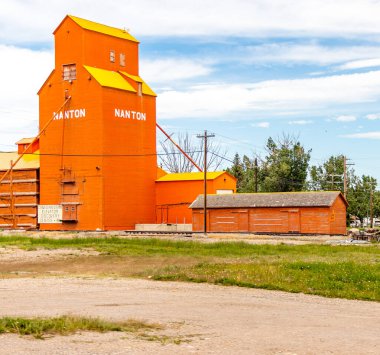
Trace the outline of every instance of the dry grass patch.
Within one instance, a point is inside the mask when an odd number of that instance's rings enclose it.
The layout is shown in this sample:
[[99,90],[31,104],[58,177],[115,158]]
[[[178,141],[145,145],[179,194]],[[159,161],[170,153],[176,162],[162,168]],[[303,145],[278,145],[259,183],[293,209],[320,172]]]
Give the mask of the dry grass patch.
[[142,256],[138,257],[134,256],[115,256],[101,255],[99,256],[90,256],[86,257],[80,256],[70,258],[70,260],[57,258],[59,259],[41,260],[37,259],[25,262],[21,259],[11,262],[0,262],[0,278],[10,278],[31,276],[33,277],[59,275],[72,276],[116,277],[146,277],[153,274],[155,270],[161,269],[169,265],[193,266],[199,263],[202,259],[191,257],[166,257],[158,256],[146,257]]
[[124,322],[105,321],[98,318],[93,318],[70,316],[59,316],[61,317],[47,318],[34,318],[6,317],[0,318],[0,333],[15,333],[21,335],[30,335],[37,339],[43,339],[47,336],[60,335],[67,335],[75,333],[79,331],[106,332],[112,331],[138,334],[142,332],[157,330],[162,330],[163,326],[159,324],[145,322],[132,319]]

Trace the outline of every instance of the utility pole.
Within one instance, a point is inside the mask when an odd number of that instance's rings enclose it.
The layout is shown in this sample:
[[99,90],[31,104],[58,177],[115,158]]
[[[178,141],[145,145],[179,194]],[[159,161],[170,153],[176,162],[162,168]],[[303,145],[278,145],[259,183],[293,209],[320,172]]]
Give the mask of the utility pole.
[[337,174],[332,174],[328,175],[331,176],[331,190],[334,191],[334,185],[335,185],[334,181],[334,177],[340,177],[341,179],[341,175]]
[[347,160],[346,156],[343,156],[343,160],[344,174],[344,198],[347,199],[347,165],[346,167]]
[[373,228],[373,190],[371,185],[370,190],[370,228]]
[[259,192],[258,191],[258,163],[257,158],[255,158],[254,163],[254,171],[255,187],[255,193]]
[[352,163],[347,163],[347,160],[351,160],[346,158],[348,157],[344,156],[343,155],[343,159],[344,175],[344,196],[346,200],[347,198],[347,184],[348,180],[347,175],[347,166],[352,166],[356,164]]
[[207,152],[208,148],[207,143],[207,139],[216,136],[213,134],[208,134],[206,129],[203,135],[199,134],[198,133],[197,138],[205,139],[204,140],[204,170],[203,168],[204,176],[204,231],[205,237],[207,234]]

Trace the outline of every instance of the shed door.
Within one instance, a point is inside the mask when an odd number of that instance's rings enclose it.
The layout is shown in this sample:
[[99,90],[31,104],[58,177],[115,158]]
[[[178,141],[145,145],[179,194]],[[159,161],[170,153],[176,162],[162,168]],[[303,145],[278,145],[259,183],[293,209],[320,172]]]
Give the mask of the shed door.
[[238,231],[241,232],[248,232],[248,210],[240,210],[242,211],[238,211]]
[[300,232],[300,215],[299,210],[289,210],[288,213],[288,217],[289,232],[298,233]]

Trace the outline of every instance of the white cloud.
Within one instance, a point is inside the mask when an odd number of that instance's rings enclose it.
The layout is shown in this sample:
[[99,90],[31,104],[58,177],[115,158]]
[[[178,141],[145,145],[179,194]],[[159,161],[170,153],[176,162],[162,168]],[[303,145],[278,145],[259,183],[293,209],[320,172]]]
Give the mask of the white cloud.
[[[338,69],[343,70],[359,69],[375,67],[379,67],[380,65],[380,58],[374,58],[370,59],[367,59],[354,61],[346,63],[338,67]],[[371,56],[378,55],[378,53],[380,49],[379,47],[375,48],[373,52],[371,49],[367,48],[369,50],[367,53],[366,57]]]
[[306,125],[311,124],[314,122],[311,120],[296,120],[292,121],[289,121],[288,124],[291,125]]
[[335,120],[339,122],[352,122],[357,120],[356,116],[350,115],[342,115],[335,118]]
[[[269,63],[300,63],[324,65],[349,62],[335,68],[341,70],[361,68],[376,66],[380,65],[380,59],[367,59],[370,57],[380,57],[380,46],[325,46],[314,43],[305,43],[297,44],[290,42],[281,43],[273,43],[256,46],[252,46],[243,50],[247,53],[238,53],[240,60],[248,62]],[[318,75],[318,72],[313,72],[312,75]]]
[[53,68],[53,53],[45,51],[35,51],[8,46],[0,45],[0,75],[3,85],[3,89],[0,98],[0,112],[1,120],[0,141],[3,144],[12,144],[24,136],[29,136],[35,134],[38,126],[38,99],[37,92],[42,85]]
[[269,128],[270,124],[269,122],[261,122],[257,123],[252,123],[251,125],[252,127],[265,128]]
[[380,12],[380,2],[371,0],[339,0],[331,1],[309,0],[300,1],[292,0],[257,0],[253,1],[239,0],[196,0],[190,1],[166,0],[161,1],[143,0],[107,0],[92,0],[70,1],[50,0],[48,4],[43,0],[1,0],[0,27],[0,39],[3,43],[18,42],[31,42],[51,41],[50,34],[68,13],[118,27],[131,29],[132,34],[139,36],[147,35],[152,36],[230,36],[281,37],[290,36],[313,37],[338,36],[375,37],[379,35],[378,16]]
[[380,131],[375,131],[371,132],[359,133],[343,135],[342,137],[347,138],[366,139],[373,139],[377,140],[380,139]]
[[140,61],[140,72],[145,81],[151,84],[158,83],[170,84],[172,81],[187,79],[204,76],[210,74],[212,71],[211,63],[207,63],[199,61],[195,61],[188,59],[165,58],[167,59],[145,60]]
[[370,114],[366,115],[366,118],[369,120],[376,120],[380,119],[380,113],[375,113],[377,114]]
[[[380,94],[380,70],[366,73],[338,75],[316,78],[288,80],[273,80],[254,83],[228,84],[224,83],[194,86],[182,91],[163,91],[158,98],[158,113],[160,118],[203,117],[218,117],[233,115],[235,119],[241,118],[244,113],[255,112],[275,114],[277,112],[304,110],[308,112],[318,109],[350,104],[376,102]],[[346,121],[354,119],[350,116]]]

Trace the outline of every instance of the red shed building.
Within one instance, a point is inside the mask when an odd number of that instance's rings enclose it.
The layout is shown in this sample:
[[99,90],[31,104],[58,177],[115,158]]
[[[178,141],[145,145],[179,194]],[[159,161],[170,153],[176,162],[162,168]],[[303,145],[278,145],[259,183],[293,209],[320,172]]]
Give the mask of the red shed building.
[[[209,195],[207,199],[208,215],[208,224],[207,228],[209,232],[240,232],[263,233],[290,233],[311,234],[346,235],[346,214],[347,202],[341,193],[333,191],[331,192],[308,192],[241,194],[225,195]],[[203,195],[200,195],[190,206],[193,216],[193,231],[203,231]]]

